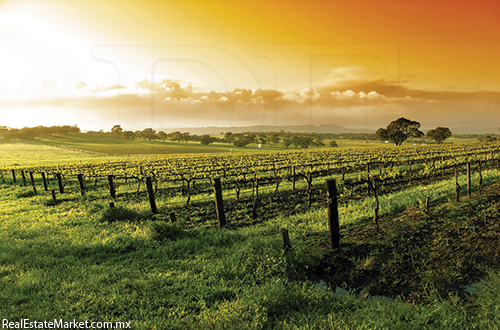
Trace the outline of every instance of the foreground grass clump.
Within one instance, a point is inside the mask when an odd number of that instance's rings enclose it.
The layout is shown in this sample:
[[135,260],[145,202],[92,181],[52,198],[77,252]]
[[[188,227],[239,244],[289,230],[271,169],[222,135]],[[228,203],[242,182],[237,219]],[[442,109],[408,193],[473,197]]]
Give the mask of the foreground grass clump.
[[[47,196],[20,197],[30,188],[4,186],[0,188],[0,316],[11,321],[27,318],[40,321],[52,319],[131,322],[134,329],[316,329],[498,329],[500,301],[498,251],[493,244],[498,244],[499,186],[495,185],[478,196],[460,203],[434,204],[428,213],[419,206],[417,194],[403,213],[386,211],[380,221],[381,228],[378,232],[364,213],[351,213],[350,221],[341,227],[342,248],[334,251],[327,248],[327,235],[324,211],[312,211],[290,217],[270,219],[256,226],[234,229],[186,228],[182,218],[171,224],[164,215],[151,215],[143,205],[129,204],[110,209],[104,201],[83,198],[77,193],[69,194],[58,204],[47,207]],[[285,254],[279,232],[280,227],[290,228],[292,249]],[[368,296],[352,290],[346,297],[336,293],[344,281],[344,289],[364,288]],[[465,295],[465,286],[481,278],[488,279],[475,286],[476,293]],[[396,299],[390,303],[375,296],[382,293]]]
[[104,209],[101,213],[100,220],[101,222],[105,222],[112,223],[116,221],[127,221],[134,222],[139,219],[140,215],[139,213],[133,210],[128,209],[121,206],[113,207]]

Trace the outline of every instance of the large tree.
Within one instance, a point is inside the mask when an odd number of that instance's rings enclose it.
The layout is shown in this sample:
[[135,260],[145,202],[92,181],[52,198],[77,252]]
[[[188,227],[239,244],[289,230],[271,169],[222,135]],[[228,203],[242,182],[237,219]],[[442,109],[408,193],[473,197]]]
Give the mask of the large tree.
[[403,117],[391,122],[385,129],[381,128],[377,130],[376,135],[377,138],[382,141],[389,141],[393,142],[397,146],[401,145],[404,141],[411,137],[419,138],[424,136],[424,133],[419,130],[420,126],[420,122],[413,121],[412,121]]
[[121,125],[114,125],[112,129],[111,128],[111,133],[115,134],[113,135],[118,135],[119,137],[123,131],[123,127],[122,129]]
[[156,132],[154,129],[150,128],[146,128],[141,131],[139,136],[144,139],[148,141],[156,140]]
[[430,130],[426,133],[426,138],[428,138],[436,141],[437,144],[440,144],[445,140],[450,137],[451,137],[452,133],[450,129],[445,127],[437,127],[437,128]]

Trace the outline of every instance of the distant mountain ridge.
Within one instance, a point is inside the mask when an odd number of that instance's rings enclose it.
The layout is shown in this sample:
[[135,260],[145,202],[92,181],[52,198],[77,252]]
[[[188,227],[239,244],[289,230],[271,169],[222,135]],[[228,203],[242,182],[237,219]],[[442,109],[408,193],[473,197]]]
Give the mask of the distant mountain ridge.
[[278,132],[282,131],[289,132],[312,133],[374,133],[375,131],[371,129],[367,129],[347,128],[342,126],[331,124],[324,125],[292,125],[282,126],[260,125],[249,126],[227,127],[216,127],[212,126],[204,127],[193,127],[171,128],[155,128],[156,131],[163,131],[167,133],[176,131],[187,132],[191,134],[206,134],[215,135],[224,132],[240,133],[247,132]]
[[[202,127],[189,127],[167,128],[155,128],[156,131],[163,131],[167,133],[178,131],[199,135],[205,134],[216,135],[226,132],[238,133],[249,132],[278,132],[282,131],[286,132],[309,133],[332,133],[336,134],[347,133],[375,133],[376,129],[349,128],[333,124],[326,124],[322,125],[285,125],[281,126],[261,125],[245,126],[223,127],[210,126]],[[453,134],[499,134],[499,127],[473,127],[464,126],[460,127],[450,128]],[[420,128],[424,132],[434,128],[434,127],[429,128]]]

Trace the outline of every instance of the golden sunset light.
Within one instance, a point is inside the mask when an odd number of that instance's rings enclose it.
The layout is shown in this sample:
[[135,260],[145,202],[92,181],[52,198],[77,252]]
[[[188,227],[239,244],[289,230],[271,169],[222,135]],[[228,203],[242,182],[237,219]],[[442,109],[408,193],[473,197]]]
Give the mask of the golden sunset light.
[[500,315],[500,0],[245,0],[0,0],[0,312],[2,329],[287,329],[498,329]]
[[84,130],[108,129],[116,124],[131,129],[174,127],[321,124],[330,124],[374,130],[398,117],[411,117],[427,128],[443,125],[450,127],[497,127],[500,120],[500,42],[500,3],[496,1],[425,1],[409,3],[386,1],[325,1],[310,3],[299,1],[237,1],[217,2],[195,1],[45,1],[11,0],[0,2],[0,106],[2,125],[12,127],[76,124]]

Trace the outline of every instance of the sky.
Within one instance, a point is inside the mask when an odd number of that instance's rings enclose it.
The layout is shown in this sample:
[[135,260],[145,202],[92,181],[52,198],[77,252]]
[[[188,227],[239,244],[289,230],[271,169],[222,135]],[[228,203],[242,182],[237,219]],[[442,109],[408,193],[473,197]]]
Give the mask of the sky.
[[156,129],[174,127],[329,124],[374,130],[402,117],[420,122],[422,128],[449,127],[500,127],[500,2],[496,0],[461,1],[435,0],[409,1],[401,0],[317,1],[309,2],[294,0],[214,1],[86,0],[0,0],[0,125],[14,128],[59,125],[77,125],[83,130],[109,130],[115,125],[134,130],[150,127]]

